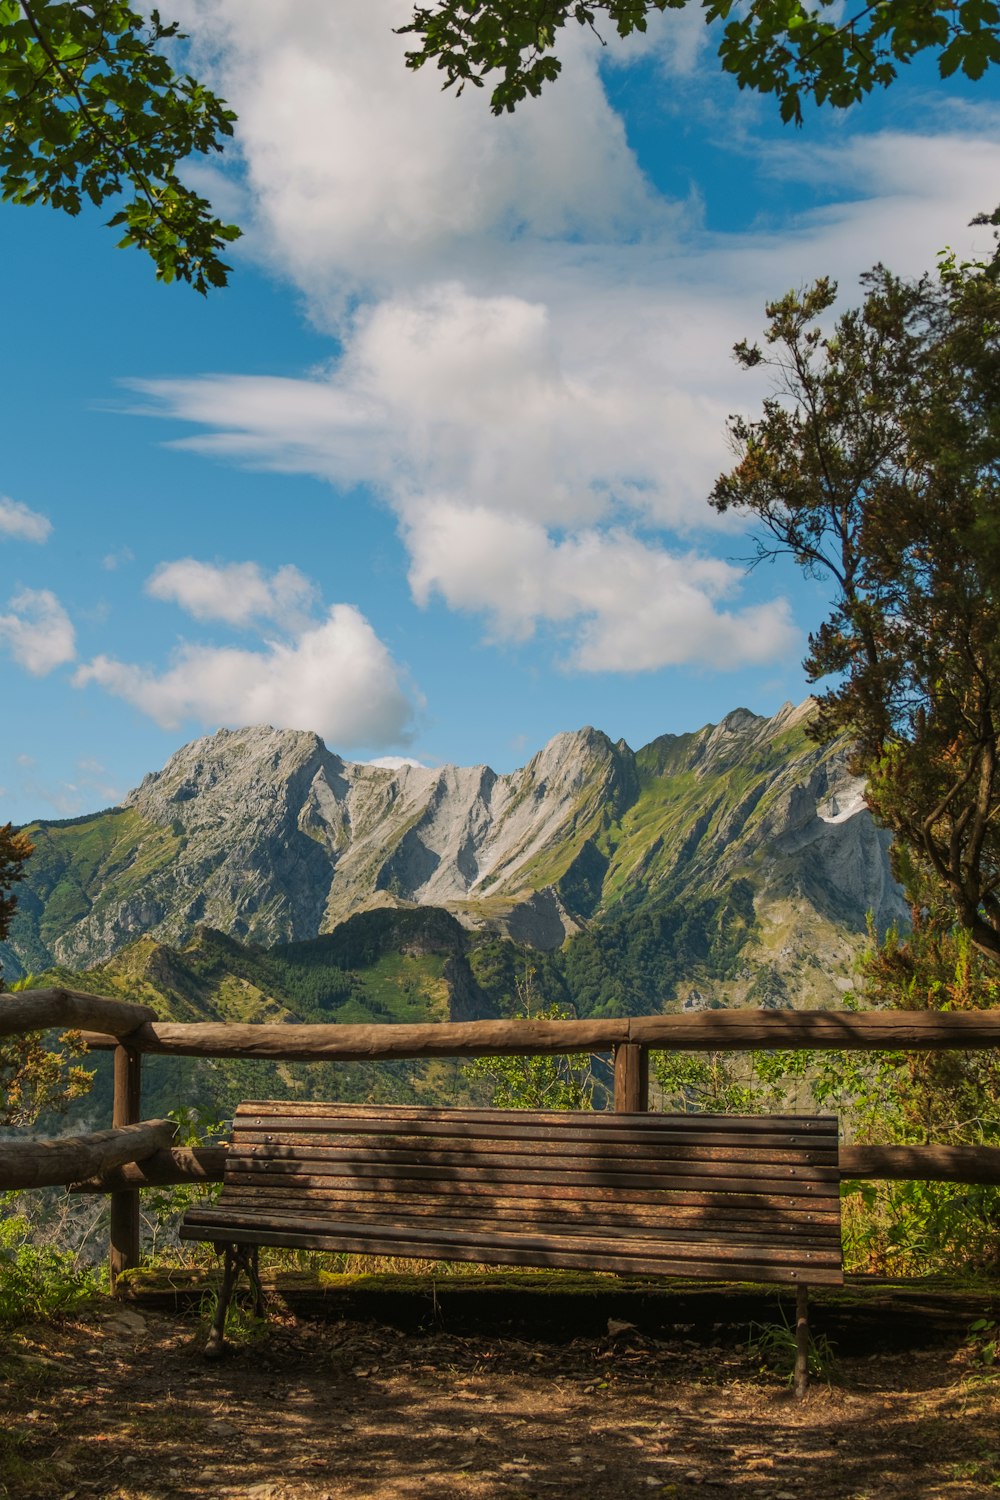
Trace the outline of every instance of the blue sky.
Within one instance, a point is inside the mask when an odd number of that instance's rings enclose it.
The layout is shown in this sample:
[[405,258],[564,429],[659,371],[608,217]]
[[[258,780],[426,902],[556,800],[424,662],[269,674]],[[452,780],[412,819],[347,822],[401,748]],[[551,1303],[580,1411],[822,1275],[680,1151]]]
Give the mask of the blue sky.
[[765,386],[733,365],[732,342],[761,330],[764,301],[825,272],[851,297],[859,273],[879,259],[907,275],[929,267],[941,245],[988,248],[966,221],[1000,199],[997,86],[939,82],[929,66],[847,114],[810,116],[801,130],[781,127],[773,101],[742,94],[721,74],[697,13],[666,13],[641,41],[600,48],[582,34],[571,39],[562,80],[511,118],[493,120],[482,94],[440,95],[435,77],[403,71],[402,0],[178,0],[198,70],[210,76],[241,116],[228,158],[191,174],[244,231],[230,288],[207,298],[156,283],[143,256],[117,251],[98,214],[72,221],[47,209],[0,208],[6,287],[0,497],[1,818],[66,817],[110,804],[187,740],[225,725],[261,722],[314,729],[348,759],[396,755],[512,769],[558,731],[590,723],[637,746],[664,732],[695,728],[740,704],[765,714],[808,691],[800,666],[806,632],[823,616],[824,592],[783,565],[743,573],[748,539],[709,510],[704,498],[727,461],[725,415],[756,408]]

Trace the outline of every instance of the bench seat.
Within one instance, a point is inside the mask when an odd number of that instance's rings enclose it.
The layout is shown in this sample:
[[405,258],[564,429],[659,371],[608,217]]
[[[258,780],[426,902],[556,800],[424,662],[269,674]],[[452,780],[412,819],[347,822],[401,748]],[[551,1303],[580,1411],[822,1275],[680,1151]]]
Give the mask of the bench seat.
[[[227,1251],[226,1301],[239,1268],[247,1269],[260,1297],[255,1248],[270,1246],[426,1259],[800,1285],[842,1283],[837,1120],[818,1116],[751,1117],[461,1109],[256,1101],[239,1105],[219,1201],[189,1209],[179,1231],[185,1240],[206,1240]],[[221,1348],[224,1306],[214,1334]]]

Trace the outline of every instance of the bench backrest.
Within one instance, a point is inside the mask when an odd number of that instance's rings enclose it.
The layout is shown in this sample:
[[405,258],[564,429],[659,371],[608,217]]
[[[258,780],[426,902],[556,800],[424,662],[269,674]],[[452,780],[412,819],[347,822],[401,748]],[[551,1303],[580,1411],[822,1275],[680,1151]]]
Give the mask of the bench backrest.
[[459,1109],[254,1101],[239,1106],[226,1165],[224,1191],[216,1206],[188,1211],[183,1236],[391,1255],[744,1280],[837,1283],[842,1281],[837,1124],[834,1117],[749,1117]]

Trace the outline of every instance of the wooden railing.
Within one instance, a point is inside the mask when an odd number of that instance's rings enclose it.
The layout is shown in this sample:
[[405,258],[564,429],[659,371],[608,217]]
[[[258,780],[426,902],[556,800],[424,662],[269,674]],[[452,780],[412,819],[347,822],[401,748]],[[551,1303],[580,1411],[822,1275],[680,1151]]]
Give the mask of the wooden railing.
[[[71,1140],[0,1145],[0,1188],[62,1183],[78,1191],[111,1193],[111,1280],[139,1261],[139,1188],[222,1180],[225,1147],[171,1149],[171,1121],[141,1121],[141,1062],[143,1054],[336,1062],[458,1057],[611,1053],[614,1060],[614,1110],[631,1113],[648,1109],[650,1051],[871,1050],[930,1051],[1000,1047],[1000,1009],[971,1012],[807,1012],[735,1010],[664,1016],[573,1021],[516,1020],[410,1025],[161,1023],[147,1006],[56,988],[0,996],[0,1036],[58,1027],[79,1030],[90,1049],[114,1049],[113,1130]],[[1000,1183],[1000,1149],[985,1147],[841,1146],[840,1171],[844,1178],[937,1180]]]

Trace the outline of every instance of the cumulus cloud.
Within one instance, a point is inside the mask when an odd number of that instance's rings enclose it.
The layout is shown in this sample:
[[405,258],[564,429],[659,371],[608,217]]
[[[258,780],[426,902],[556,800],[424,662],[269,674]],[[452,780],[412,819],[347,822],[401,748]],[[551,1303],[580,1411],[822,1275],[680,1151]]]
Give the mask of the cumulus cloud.
[[[637,326],[631,362],[601,356],[596,348],[568,350],[546,307],[521,298],[476,296],[453,284],[387,300],[361,314],[339,362],[311,381],[246,378],[144,383],[140,388],[173,414],[210,427],[208,436],[186,440],[188,445],[242,462],[317,473],[339,485],[375,484],[395,509],[411,559],[410,580],[419,603],[435,591],[454,608],[487,611],[497,632],[526,639],[540,620],[576,621],[579,649],[569,651],[569,662],[612,668],[624,610],[634,610],[655,638],[640,655],[643,666],[690,659],[716,660],[717,630],[686,638],[683,654],[671,635],[662,599],[677,596],[683,577],[702,602],[697,617],[710,624],[716,613],[707,582],[717,569],[705,559],[695,568],[688,546],[672,561],[664,541],[622,536],[624,524],[666,526],[681,532],[713,526],[703,499],[720,447],[726,409],[719,397],[664,382],[660,354]],[[223,606],[234,624],[267,610],[270,585],[252,570],[244,576],[187,561],[156,573],[150,591],[182,602],[203,617]],[[788,642],[788,629],[774,629],[781,610],[718,617],[726,639],[737,621],[742,661]],[[619,581],[597,579],[593,555],[611,569],[629,559]],[[579,546],[556,544],[549,533],[582,529]],[[561,584],[554,590],[549,572],[556,558]],[[613,527],[616,538],[601,540],[600,527]]]
[[674,217],[673,210],[650,190],[627,143],[623,124],[606,99],[598,71],[599,49],[582,33],[567,35],[561,92],[500,121],[491,116],[485,95],[471,89],[457,108],[453,94],[443,94],[435,69],[410,74],[402,62],[411,40],[393,34],[412,14],[412,0],[369,0],[332,6],[323,0],[183,0],[178,13],[195,40],[200,68],[210,70],[239,116],[238,137],[252,210],[251,247],[310,293],[316,316],[337,316],[353,288],[396,284],[403,266],[410,281],[469,263],[493,243],[514,237],[607,239],[646,233]]
[[392,770],[397,770],[405,768],[428,769],[425,763],[411,757],[393,756],[385,756],[372,759],[364,763],[377,768]]
[[44,543],[52,532],[52,525],[48,518],[41,514],[32,510],[25,504],[4,496],[0,496],[0,537],[5,537],[38,543]]
[[[373,487],[397,515],[414,599],[482,615],[493,638],[526,639],[541,626],[552,632],[562,664],[586,671],[651,669],[680,661],[730,665],[777,658],[797,645],[786,602],[741,605],[739,572],[711,555],[730,549],[735,517],[717,518],[704,499],[728,460],[726,414],[757,407],[765,385],[732,365],[731,345],[761,328],[764,302],[823,273],[837,277],[850,298],[857,275],[879,257],[906,275],[924,270],[944,242],[971,243],[962,228],[984,204],[982,184],[1000,178],[993,106],[931,108],[918,129],[861,133],[851,118],[841,130],[762,141],[754,133],[755,108],[710,72],[717,129],[756,175],[808,185],[828,203],[725,235],[705,231],[697,202],[669,201],[646,180],[600,80],[601,49],[583,28],[567,27],[561,82],[505,120],[491,117],[484,93],[442,94],[435,69],[407,74],[401,57],[411,42],[392,33],[412,13],[412,0],[179,0],[199,57],[236,109],[248,250],[301,289],[313,320],[337,332],[337,356],[304,379],[228,376],[143,383],[157,408],[200,429],[185,445],[238,464],[321,476],[337,488]],[[278,577],[186,561],[161,567],[149,589],[203,619],[284,625],[303,601],[280,596]],[[696,11],[652,17],[648,34],[603,50],[612,63],[653,62],[694,104],[707,33]]]
[[301,631],[293,640],[267,640],[260,649],[248,650],[185,643],[175,653],[171,666],[161,673],[103,655],[80,667],[73,678],[79,688],[94,683],[145,713],[164,728],[175,729],[192,720],[206,726],[268,723],[280,728],[312,729],[339,747],[399,744],[408,740],[412,706],[403,688],[400,670],[364,616],[351,604],[332,605],[325,620]]
[[0,646],[5,647],[14,660],[34,676],[45,676],[57,667],[73,660],[75,656],[75,634],[73,625],[64,607],[50,590],[23,589],[8,601],[9,613],[0,614]]
[[282,566],[269,576],[254,562],[213,565],[190,558],[160,564],[146,583],[146,592],[156,599],[175,602],[199,621],[220,621],[239,627],[247,627],[261,621],[291,626],[302,623],[317,597],[316,586],[292,565]]
[[718,559],[692,554],[675,555],[626,533],[588,530],[556,542],[543,527],[526,519],[440,504],[421,517],[420,530],[412,540],[411,584],[420,603],[438,592],[454,609],[488,611],[495,634],[522,638],[539,622],[573,625],[573,643],[566,664],[585,671],[634,672],[699,661],[722,662],[734,667],[771,660],[795,648],[800,642],[784,600],[742,609],[724,608],[724,601],[739,593],[742,571]]

